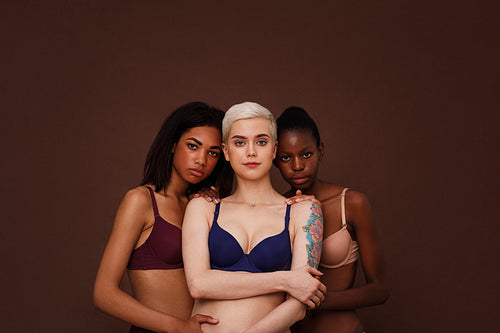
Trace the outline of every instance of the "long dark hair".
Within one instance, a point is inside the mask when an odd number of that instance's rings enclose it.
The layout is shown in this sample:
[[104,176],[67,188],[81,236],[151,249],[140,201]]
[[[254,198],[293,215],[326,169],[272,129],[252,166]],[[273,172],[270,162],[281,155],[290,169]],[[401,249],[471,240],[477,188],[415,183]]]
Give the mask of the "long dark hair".
[[284,110],[282,114],[281,114],[276,121],[277,123],[278,141],[281,134],[286,131],[292,131],[296,130],[305,132],[309,132],[316,141],[316,146],[319,147],[321,142],[319,131],[315,122],[303,108],[293,106]]
[[[144,168],[144,175],[141,185],[153,184],[157,192],[163,190],[168,186],[172,172],[173,158],[173,150],[183,133],[192,128],[203,126],[208,126],[216,128],[222,133],[222,120],[224,116],[224,112],[219,109],[202,102],[192,102],[181,106],[175,110],[167,117],[162,126],[148,152]],[[231,167],[221,154],[217,163],[211,174],[201,182],[189,186],[188,193],[194,193],[205,187],[216,186],[219,190],[221,197],[229,195],[232,187],[233,175]]]

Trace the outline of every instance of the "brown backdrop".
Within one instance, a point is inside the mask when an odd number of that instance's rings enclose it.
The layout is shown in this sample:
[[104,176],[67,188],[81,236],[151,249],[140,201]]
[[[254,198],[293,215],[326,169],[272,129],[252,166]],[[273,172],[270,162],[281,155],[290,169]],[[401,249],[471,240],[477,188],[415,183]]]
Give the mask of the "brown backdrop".
[[[371,201],[387,263],[392,296],[385,305],[360,310],[367,332],[499,332],[500,326],[497,312],[499,237],[497,203],[499,199],[498,108],[494,87],[498,87],[498,49],[494,48],[494,8],[485,2],[435,1],[346,1],[324,2],[282,1],[257,3],[253,1],[218,2],[130,1],[111,2],[70,0],[37,2],[2,2],[0,11],[1,45],[2,213],[2,332],[125,332],[126,325],[93,309],[91,301],[92,282],[121,196],[130,188],[138,184],[146,152],[167,113],[181,104],[200,99],[225,109],[236,103],[248,100],[259,102],[278,115],[291,104],[307,108],[319,124],[326,146],[326,156],[321,169],[322,178],[366,192]],[[279,189],[286,188],[275,172],[274,179]]]

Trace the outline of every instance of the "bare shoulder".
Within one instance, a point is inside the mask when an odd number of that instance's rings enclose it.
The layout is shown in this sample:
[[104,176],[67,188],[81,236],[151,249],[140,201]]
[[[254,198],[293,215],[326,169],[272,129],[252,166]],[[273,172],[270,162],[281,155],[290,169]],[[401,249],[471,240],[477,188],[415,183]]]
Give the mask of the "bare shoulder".
[[151,199],[149,192],[144,186],[139,186],[132,189],[127,192],[126,193],[123,198],[120,206],[130,207],[141,210],[141,209],[146,210],[151,209],[152,206]]
[[189,201],[186,207],[186,213],[195,211],[202,212],[213,212],[215,209],[215,204],[212,202],[207,201],[205,198],[201,197],[196,197],[198,198],[194,198]]
[[314,202],[308,201],[304,201],[296,203],[292,206],[290,214],[292,219],[305,222],[312,217],[318,218],[322,216],[322,214],[320,206]]
[[346,206],[354,210],[358,210],[369,209],[370,205],[369,206],[369,201],[366,195],[364,193],[354,190],[350,189],[345,193],[346,199]]

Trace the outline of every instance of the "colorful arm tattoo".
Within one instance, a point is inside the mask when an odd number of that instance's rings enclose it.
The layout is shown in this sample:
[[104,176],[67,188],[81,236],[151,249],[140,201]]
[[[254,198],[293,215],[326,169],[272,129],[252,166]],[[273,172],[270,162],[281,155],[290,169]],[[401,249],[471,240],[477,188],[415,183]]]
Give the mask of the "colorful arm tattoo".
[[323,221],[321,209],[316,203],[313,203],[311,207],[311,213],[306,226],[303,226],[303,230],[307,233],[306,237],[308,241],[306,248],[308,256],[308,265],[312,267],[317,268],[319,264],[322,246],[323,228]]

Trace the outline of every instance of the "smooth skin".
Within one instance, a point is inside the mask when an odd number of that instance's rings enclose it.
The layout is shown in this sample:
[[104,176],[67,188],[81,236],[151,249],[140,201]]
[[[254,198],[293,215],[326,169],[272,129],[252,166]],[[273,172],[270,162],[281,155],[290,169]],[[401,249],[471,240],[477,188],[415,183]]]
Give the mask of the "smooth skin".
[[[346,193],[346,212],[347,228],[353,240],[358,240],[360,255],[366,282],[363,286],[353,288],[357,265],[357,262],[337,268],[331,268],[319,267],[324,274],[321,279],[328,289],[325,301],[304,320],[294,326],[293,332],[316,332],[359,333],[363,331],[361,323],[355,312],[357,308],[384,303],[389,295],[387,287],[382,251],[376,235],[376,227],[373,220],[368,200],[363,193],[349,189]],[[297,195],[289,201],[298,201],[309,200],[311,196],[315,196],[321,203],[324,220],[324,239],[339,230],[342,224],[340,202],[343,187],[323,181],[317,178],[320,162],[324,152],[323,143],[318,148],[312,135],[306,131],[285,131],[279,135],[279,144],[276,162],[282,176],[292,187],[284,196],[289,197]]]
[[[188,291],[183,269],[157,270],[129,270],[128,275],[134,294],[134,298],[121,290],[119,284],[125,272],[132,250],[142,245],[148,238],[154,223],[154,214],[150,194],[143,185],[127,192],[120,205],[116,214],[112,231],[104,252],[97,275],[94,287],[94,304],[101,310],[115,317],[139,327],[158,332],[202,332],[200,327],[201,323],[216,324],[218,321],[208,316],[200,315],[191,316],[193,301]],[[213,170],[221,153],[220,148],[220,131],[215,127],[202,126],[189,129],[180,138],[174,150],[172,176],[166,189],[155,194],[160,216],[166,221],[181,228],[185,210],[188,200],[186,192],[190,184],[198,183],[207,177]]]
[[[208,235],[213,221],[214,205],[201,197],[191,200],[186,210],[183,227],[183,254],[186,276],[190,291],[195,300],[193,313],[204,313],[219,319],[219,324],[211,326],[202,324],[203,332],[286,332],[291,325],[305,315],[306,306],[299,299],[311,306],[318,304],[324,299],[324,288],[311,274],[319,276],[319,271],[307,265],[308,255],[306,250],[307,234],[302,228],[311,222],[322,223],[311,218],[313,203],[309,202],[298,203],[292,207],[289,229],[292,242],[292,271],[281,271],[265,273],[231,272],[211,269],[208,245]],[[218,223],[236,239],[245,253],[249,253],[257,244],[268,237],[280,233],[284,227],[285,208],[284,197],[280,195],[272,188],[269,173],[276,150],[276,143],[272,141],[267,120],[262,118],[236,120],[231,127],[228,142],[223,145],[225,157],[231,163],[237,179],[237,190],[230,196],[222,199]],[[293,297],[285,298],[284,291],[288,291]],[[319,252],[314,258],[316,265],[319,260]],[[321,240],[321,235],[315,234]]]

